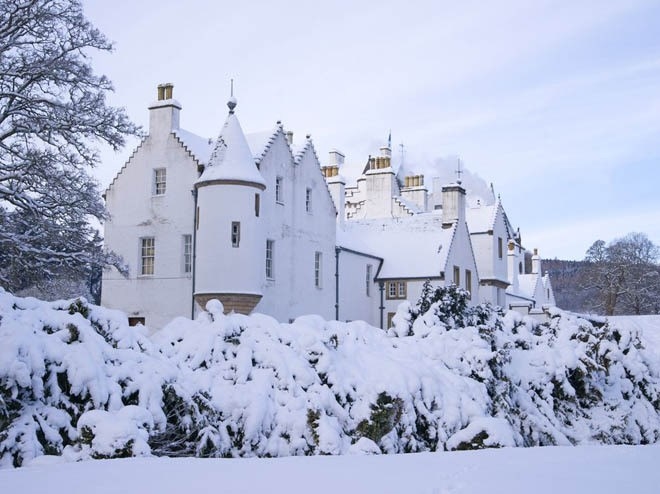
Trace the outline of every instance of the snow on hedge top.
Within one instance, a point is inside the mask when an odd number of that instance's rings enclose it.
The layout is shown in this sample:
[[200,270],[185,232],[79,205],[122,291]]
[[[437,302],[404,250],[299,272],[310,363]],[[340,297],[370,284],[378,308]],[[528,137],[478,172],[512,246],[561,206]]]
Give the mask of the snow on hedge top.
[[144,455],[265,456],[428,451],[506,446],[600,443],[646,444],[660,439],[660,363],[638,331],[612,327],[601,321],[590,321],[555,310],[549,323],[541,325],[512,311],[503,316],[487,306],[466,307],[465,292],[443,289],[422,315],[406,303],[398,310],[396,331],[387,332],[358,321],[344,323],[307,315],[284,325],[265,315],[223,314],[221,304],[213,300],[194,322],[180,317],[150,337],[142,327],[128,327],[125,315],[77,301],[48,303],[14,297],[0,289],[0,466],[20,465],[43,454],[60,455],[70,459]]
[[265,182],[256,165],[248,143],[235,113],[230,111],[205,170],[197,181],[197,184],[218,180],[225,181],[243,181],[265,186]]

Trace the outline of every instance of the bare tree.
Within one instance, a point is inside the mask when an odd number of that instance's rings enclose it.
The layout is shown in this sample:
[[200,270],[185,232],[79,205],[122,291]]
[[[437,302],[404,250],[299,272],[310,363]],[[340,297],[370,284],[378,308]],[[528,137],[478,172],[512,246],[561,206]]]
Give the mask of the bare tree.
[[585,288],[595,288],[600,296],[593,308],[602,311],[608,316],[616,313],[637,314],[658,313],[660,296],[660,266],[656,263],[660,254],[660,250],[644,233],[631,233],[608,244],[601,240],[596,241],[588,250],[585,259],[588,264]]
[[11,290],[21,289],[40,279],[56,277],[69,270],[86,269],[91,265],[110,263],[119,264],[118,258],[101,253],[99,237],[89,223],[90,218],[104,219],[105,213],[97,182],[90,176],[90,169],[98,163],[97,143],[105,142],[116,150],[124,145],[126,135],[136,135],[140,130],[130,122],[123,109],[111,107],[106,103],[105,94],[113,88],[108,78],[93,73],[89,58],[89,50],[109,51],[113,47],[104,35],[90,24],[84,16],[80,0],[0,0],[0,282]]

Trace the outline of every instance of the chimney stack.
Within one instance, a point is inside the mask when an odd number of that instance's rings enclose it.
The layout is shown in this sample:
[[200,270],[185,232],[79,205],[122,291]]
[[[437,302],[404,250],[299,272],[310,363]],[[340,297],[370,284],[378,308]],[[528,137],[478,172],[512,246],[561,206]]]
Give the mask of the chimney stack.
[[326,181],[337,212],[337,220],[339,224],[343,224],[345,217],[345,179],[339,174],[339,170],[344,162],[344,154],[334,148],[329,154],[329,165],[321,168]]
[[465,217],[466,195],[465,189],[459,183],[455,183],[442,187],[442,228],[450,228],[454,223],[464,221]]
[[158,84],[157,91],[157,101],[153,103],[149,106],[150,113],[149,136],[162,135],[169,135],[171,132],[179,129],[179,114],[182,107],[179,102],[173,99],[173,83]]
[[541,258],[538,254],[538,249],[534,247],[533,251],[532,262],[532,274],[541,274],[541,268],[542,270],[541,262]]

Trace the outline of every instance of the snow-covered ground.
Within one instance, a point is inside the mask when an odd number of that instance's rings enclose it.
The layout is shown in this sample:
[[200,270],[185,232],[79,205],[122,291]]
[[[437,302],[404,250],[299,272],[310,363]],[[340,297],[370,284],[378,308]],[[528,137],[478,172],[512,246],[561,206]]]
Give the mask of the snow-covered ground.
[[474,451],[371,456],[338,456],[292,457],[273,459],[197,459],[141,458],[91,461],[53,465],[41,464],[19,469],[0,471],[0,491],[4,493],[39,494],[111,494],[247,493],[296,494],[359,494],[459,494],[464,493],[505,494],[567,494],[578,493],[619,494],[623,493],[650,494],[660,493],[660,446],[583,446],[578,447],[511,448]]

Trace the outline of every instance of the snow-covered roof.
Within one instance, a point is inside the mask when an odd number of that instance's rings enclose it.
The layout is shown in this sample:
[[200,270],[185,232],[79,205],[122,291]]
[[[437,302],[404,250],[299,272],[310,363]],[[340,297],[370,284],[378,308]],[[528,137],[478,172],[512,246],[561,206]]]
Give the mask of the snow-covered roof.
[[379,257],[384,260],[381,270],[378,275],[381,279],[402,278],[423,278],[438,277],[445,268],[447,257],[456,226],[446,229],[442,229],[442,220],[439,215],[428,213],[406,218],[402,221],[394,218],[346,221],[343,228],[337,230],[337,244],[342,247]]
[[213,139],[202,137],[184,129],[175,129],[174,134],[200,163],[204,164],[208,163],[212,153],[214,145]]
[[246,140],[253,157],[257,161],[261,160],[261,159],[274,141],[277,134],[280,129],[279,126],[274,129],[250,133],[245,135]]
[[402,196],[397,196],[395,199],[400,202],[403,206],[409,210],[414,214],[419,214],[425,212],[417,204],[409,200],[408,200]]
[[265,186],[265,181],[257,168],[251,151],[236,115],[230,111],[208,163],[197,183],[201,183],[216,180],[236,180],[250,182]]
[[476,207],[466,208],[466,220],[470,233],[481,233],[493,230],[499,204],[497,203],[490,205],[481,205]]
[[538,281],[540,277],[536,274],[520,274],[518,276],[519,294],[529,298],[534,298]]

